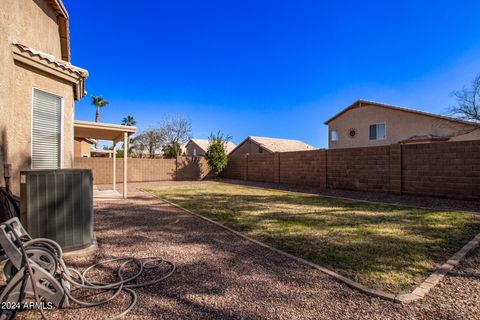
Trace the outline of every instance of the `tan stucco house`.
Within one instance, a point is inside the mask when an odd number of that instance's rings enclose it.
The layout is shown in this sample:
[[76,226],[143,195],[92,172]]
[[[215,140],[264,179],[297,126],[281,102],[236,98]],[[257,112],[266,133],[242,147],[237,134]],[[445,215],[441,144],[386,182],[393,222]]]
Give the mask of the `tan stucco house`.
[[229,156],[240,156],[246,154],[270,153],[281,152],[302,151],[315,150],[316,148],[301,141],[297,140],[284,139],[264,137],[249,136],[230,152]]
[[75,139],[74,137],[74,156],[75,158],[86,157],[92,157],[91,153],[92,147],[96,142],[96,140],[87,138],[80,138],[76,137]]
[[[185,152],[187,156],[205,156],[206,153],[208,149],[209,144],[209,140],[207,139],[191,139],[185,146]],[[229,141],[228,141],[226,145],[226,151],[228,155],[236,146],[235,144]]]
[[74,137],[74,157],[77,158],[103,157],[111,158],[113,154],[113,150],[108,150],[100,149],[96,148],[98,141],[94,139],[90,138],[84,138]]
[[325,122],[328,127],[328,148],[344,148],[377,146],[401,143],[429,143],[443,141],[475,140],[480,139],[480,123],[474,123],[457,119],[375,102],[363,100],[358,100]]
[[[19,171],[23,169],[38,168],[68,168],[73,166],[74,150],[73,127],[74,101],[84,97],[84,81],[88,75],[87,71],[71,64],[70,59],[68,13],[60,0],[16,0],[1,2],[0,11],[0,179],[0,185],[4,186],[8,180],[13,192],[19,194]],[[8,175],[11,179],[4,179]]]

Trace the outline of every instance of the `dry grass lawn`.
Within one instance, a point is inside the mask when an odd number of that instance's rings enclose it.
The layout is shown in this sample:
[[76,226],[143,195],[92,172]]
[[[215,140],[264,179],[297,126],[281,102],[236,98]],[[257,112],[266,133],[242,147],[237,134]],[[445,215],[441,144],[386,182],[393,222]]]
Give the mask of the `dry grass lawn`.
[[480,231],[480,219],[474,215],[464,213],[407,208],[395,206],[337,199],[308,194],[283,192],[222,183],[213,183],[204,185],[171,187],[146,190],[158,196],[204,216],[210,218],[247,235],[290,253],[331,269],[370,287],[396,293],[408,292]]

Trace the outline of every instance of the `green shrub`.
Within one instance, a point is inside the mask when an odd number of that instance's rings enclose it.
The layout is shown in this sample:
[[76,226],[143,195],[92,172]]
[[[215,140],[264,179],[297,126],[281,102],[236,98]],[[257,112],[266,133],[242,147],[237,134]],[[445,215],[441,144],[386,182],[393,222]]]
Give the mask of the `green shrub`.
[[179,143],[177,142],[175,142],[164,146],[162,149],[163,153],[163,157],[167,159],[172,159],[182,155],[181,151],[181,147]]
[[232,138],[229,136],[224,136],[220,131],[215,135],[212,133],[209,138],[209,145],[205,156],[210,167],[215,175],[218,176],[222,173],[228,162],[228,158],[226,149],[228,141]]

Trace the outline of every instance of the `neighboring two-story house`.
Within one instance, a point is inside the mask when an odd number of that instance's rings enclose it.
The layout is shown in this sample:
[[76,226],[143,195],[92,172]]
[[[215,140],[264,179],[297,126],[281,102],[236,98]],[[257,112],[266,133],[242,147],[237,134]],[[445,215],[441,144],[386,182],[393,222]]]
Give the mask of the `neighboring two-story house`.
[[5,185],[5,176],[10,176],[10,182],[13,192],[19,194],[19,171],[25,169],[68,168],[73,166],[74,152],[74,124],[73,120],[74,108],[74,101],[82,98],[85,94],[84,81],[88,75],[87,71],[70,64],[70,58],[68,14],[60,0],[10,0],[1,2],[0,11],[0,185]]
[[328,127],[329,141],[328,145],[330,149],[337,148],[344,148],[378,146],[399,143],[424,143],[446,141],[475,140],[480,138],[480,124],[414,110],[363,100],[358,100],[325,122]]

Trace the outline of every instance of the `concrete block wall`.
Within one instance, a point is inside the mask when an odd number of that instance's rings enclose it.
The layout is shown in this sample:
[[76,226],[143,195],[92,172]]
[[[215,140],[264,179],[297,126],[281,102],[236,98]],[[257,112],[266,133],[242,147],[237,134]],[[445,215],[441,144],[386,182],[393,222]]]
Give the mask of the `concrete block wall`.
[[402,149],[403,164],[402,173],[402,192],[406,194],[436,196],[475,200],[480,200],[480,140],[468,141],[415,145],[405,145]]
[[[76,168],[91,169],[93,176],[93,184],[105,184],[112,183],[113,175],[113,159],[107,158],[74,158],[74,167]],[[120,169],[123,173],[123,159],[117,159],[116,166],[117,164],[117,173]],[[117,174],[117,179],[119,177]]]
[[[213,173],[211,171],[207,161],[204,157],[190,157],[178,157],[176,161],[177,168],[176,169],[176,175],[174,180],[201,180],[211,178],[213,177]],[[163,160],[168,160],[167,158]]]
[[231,157],[223,177],[254,181],[314,186],[321,188],[342,189],[361,191],[430,196],[474,200],[480,200],[480,140],[407,145],[396,144],[387,146],[359,148],[321,150],[268,154],[251,154],[241,157]]
[[306,151],[292,152],[278,153],[279,163],[279,179],[278,183],[283,183],[287,184],[311,186],[318,186],[322,188],[326,188],[326,150],[314,150],[312,151]]
[[246,166],[247,176],[246,180],[252,181],[263,182],[275,182],[275,163],[274,159],[276,154],[270,153],[268,154],[260,154],[250,155],[245,158],[247,162]]
[[246,160],[245,156],[241,155],[242,156],[235,156],[229,157],[228,164],[223,173],[223,176],[231,179],[246,180]]
[[374,191],[389,192],[389,182],[390,178],[389,157],[389,146],[381,147],[355,148],[341,149],[332,149],[327,151],[327,187],[333,189],[345,189],[363,191]]
[[[211,177],[211,173],[206,160],[202,157],[179,157],[176,159],[150,159],[128,158],[128,182],[168,181],[179,180],[199,180]],[[108,184],[112,183],[113,177],[113,158],[76,158],[74,164],[74,168],[86,168],[92,170],[94,180],[94,184]],[[123,158],[117,158],[116,165],[116,179],[118,183],[123,182]]]
[[397,144],[395,145],[391,145],[389,149],[389,192],[395,194],[402,194],[402,145]]

